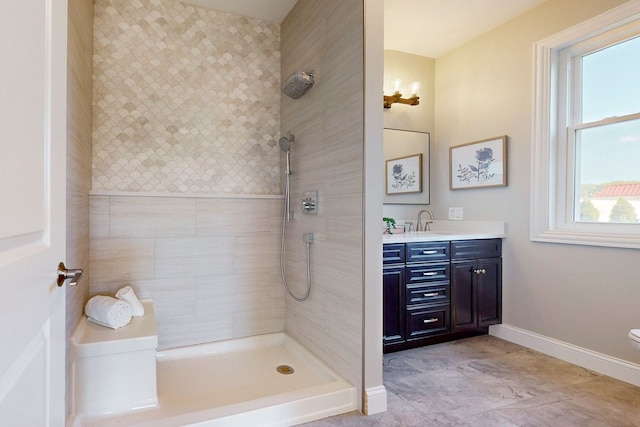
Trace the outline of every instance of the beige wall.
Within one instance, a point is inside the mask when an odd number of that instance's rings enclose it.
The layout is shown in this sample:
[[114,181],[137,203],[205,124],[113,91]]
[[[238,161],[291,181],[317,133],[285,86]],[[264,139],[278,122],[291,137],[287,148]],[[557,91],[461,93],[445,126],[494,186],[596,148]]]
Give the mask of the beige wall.
[[[306,302],[300,303],[286,298],[285,330],[361,391],[362,377],[363,209],[363,84],[363,2],[359,0],[300,0],[282,24],[282,74],[285,79],[295,70],[316,70],[316,85],[301,99],[282,98],[281,132],[293,131],[296,140],[292,145],[292,203],[296,219],[287,227],[287,274],[291,287],[299,295],[305,291],[306,266],[303,233],[312,232],[316,236],[311,248],[311,295]],[[319,191],[319,211],[317,215],[303,215],[300,209],[301,191]]]
[[383,131],[380,124],[383,120],[383,110],[380,106],[380,87],[383,82],[384,55],[383,51],[384,41],[384,0],[365,0],[365,84],[364,88],[365,102],[365,140],[364,159],[365,163],[364,186],[365,199],[364,204],[364,278],[365,282],[364,295],[363,331],[364,335],[363,351],[364,375],[363,381],[365,397],[362,410],[369,415],[386,411],[387,405],[387,394],[383,382],[383,372],[382,368],[383,354],[382,343],[383,321],[382,258],[382,240],[379,233],[380,219],[383,215],[382,208],[382,199],[383,178],[379,168],[383,163]]
[[158,328],[159,348],[163,349],[279,331],[284,329],[284,297],[278,275],[279,224],[282,202],[281,197],[242,198],[112,196],[91,196],[91,236],[92,294],[114,295],[122,286],[131,285],[140,298],[154,299]]
[[[420,81],[419,105],[413,106],[394,104],[391,108],[383,110],[383,121],[384,127],[415,131],[434,132],[435,86],[435,59],[425,57],[408,53],[391,50],[384,50],[384,82],[385,94],[390,95],[393,91],[393,81],[401,78],[403,87],[409,88],[411,83],[415,81]],[[409,89],[402,91],[405,98],[409,96]]]
[[[385,94],[393,93],[393,80],[401,79],[404,87],[409,87],[410,83],[416,81],[420,81],[420,105],[412,106],[396,104],[389,109],[383,109],[383,124],[385,128],[391,128],[416,131],[429,132],[431,137],[431,145],[434,141],[435,123],[435,70],[436,60],[434,59],[392,50],[384,50],[384,78]],[[383,214],[398,220],[411,220],[415,221],[418,211],[425,208],[425,205],[385,204],[383,208]],[[423,173],[429,174],[429,170]],[[384,173],[382,166],[380,170]]]
[[91,185],[91,105],[92,83],[92,26],[93,0],[68,0],[68,37],[67,110],[67,191],[66,264],[68,268],[82,268],[85,273],[80,285],[75,287],[67,287],[66,333],[68,338],[73,328],[82,314],[84,304],[89,292],[90,273],[89,264],[89,193]]
[[[358,388],[362,385],[362,330],[363,254],[362,241],[363,165],[363,16],[362,1],[301,1],[282,25],[282,74],[285,78],[296,69],[316,71],[316,86],[300,100],[282,99],[282,127],[276,119],[269,144],[276,151],[257,155],[257,169],[271,169],[275,152],[276,180],[262,179],[263,189],[257,189],[247,176],[253,172],[238,167],[217,148],[230,146],[226,144],[200,147],[233,173],[239,183],[233,193],[279,194],[281,155],[275,141],[290,129],[297,137],[292,147],[292,197],[296,218],[287,229],[287,276],[292,288],[300,294],[305,287],[305,255],[302,232],[316,233],[312,249],[312,293],[309,300],[301,304],[284,298],[278,271],[282,197],[234,196],[230,198],[202,196],[189,197],[172,187],[162,189],[102,187],[102,182],[116,182],[111,171],[127,176],[126,170],[115,166],[133,164],[124,137],[111,136],[104,141],[100,131],[103,101],[111,97],[100,92],[111,87],[111,96],[118,95],[128,83],[95,87],[94,142],[94,194],[91,199],[91,238],[92,294],[113,294],[119,287],[130,283],[141,297],[151,297],[156,301],[161,349],[287,329],[289,333]],[[147,4],[146,14],[132,6],[121,4],[125,17],[135,14],[166,17],[168,8],[196,27],[198,18],[209,12],[167,2]],[[304,216],[299,209],[300,191],[318,190],[321,196],[318,216]],[[216,131],[230,136],[239,127],[252,128],[236,114],[232,121],[223,123]],[[100,143],[119,156],[109,170],[96,166],[102,163]],[[104,49],[120,53],[117,39],[128,33],[112,30]],[[101,39],[102,15],[109,14],[115,3],[107,2],[101,12],[96,14],[96,40]],[[215,22],[216,33],[232,24],[239,17],[229,17],[224,22]],[[96,82],[102,74],[113,76],[114,69],[96,67]],[[176,113],[183,121],[194,115],[189,109]],[[143,137],[138,141],[149,150],[155,140]],[[175,142],[177,146],[190,146],[189,135]],[[280,72],[274,86],[280,106]],[[137,165],[143,175],[156,166]],[[162,42],[171,44],[176,34],[168,34]],[[216,70],[211,77],[227,75],[226,70]],[[190,60],[188,56],[174,58],[175,63]],[[194,122],[197,134],[207,128]],[[115,190],[137,191],[137,194],[121,194]],[[244,144],[240,134],[236,146]],[[279,59],[279,51],[271,51]]]
[[[283,97],[280,111],[280,71],[273,85],[266,74],[262,78],[270,91],[259,99],[278,110],[274,120],[269,120],[269,138],[256,142],[244,133],[256,127],[244,118],[242,110],[220,111],[213,101],[208,116],[231,115],[213,130],[189,121],[187,133],[178,132],[168,144],[177,151],[163,151],[160,157],[141,159],[137,155],[156,151],[158,139],[169,138],[150,123],[137,120],[155,108],[155,104],[130,102],[128,86],[139,74],[130,74],[127,81],[116,82],[114,74],[136,72],[156,78],[158,65],[151,59],[140,64],[136,57],[124,62],[118,58],[133,48],[131,36],[143,37],[139,26],[156,31],[166,23],[148,21],[149,15],[170,23],[183,19],[186,23],[179,28],[188,37],[204,18],[213,29],[207,36],[245,31],[262,23],[214,13],[167,1],[133,3],[111,0],[98,0],[94,36],[104,47],[97,47],[94,97],[94,195],[91,199],[91,263],[93,274],[91,293],[114,293],[119,287],[130,283],[141,297],[154,297],[158,313],[160,346],[164,348],[281,330],[287,331],[361,391],[362,379],[363,207],[363,1],[300,1],[281,27],[282,75],[284,79],[295,70],[316,70],[316,84],[306,96],[296,101]],[[296,217],[287,230],[287,277],[295,292],[304,292],[306,264],[302,233],[315,233],[311,256],[312,292],[308,302],[297,303],[283,296],[278,269],[279,236],[282,201],[281,197],[254,197],[250,195],[280,193],[280,168],[283,157],[275,141],[290,129],[297,137],[292,146],[292,199]],[[208,190],[217,193],[235,193],[232,198],[182,195],[175,193],[202,191],[175,174],[159,177],[153,175],[168,158],[177,159],[170,168],[192,155],[208,156],[222,167],[206,165],[197,175],[225,170],[237,184]],[[269,70],[272,57],[279,59],[280,51],[263,46],[266,63],[218,69],[206,74],[214,80],[248,70]],[[307,216],[300,213],[300,191],[319,190],[320,198],[319,215]],[[165,38],[147,41],[148,49],[185,41],[182,33],[167,32]],[[165,119],[199,116],[176,93],[171,92],[182,110],[168,114]],[[249,168],[234,162],[243,155],[223,152],[248,145],[252,146]],[[112,110],[122,123],[102,133],[102,129],[112,116],[103,110],[115,97],[116,107]],[[104,32],[103,19],[115,19],[115,5],[125,21]],[[194,153],[191,134],[202,135],[208,136]],[[173,63],[191,62],[192,54],[174,54]],[[132,183],[132,178],[149,176],[152,187]],[[119,61],[111,67],[101,63],[107,53]],[[253,175],[263,170],[276,171],[275,177]],[[163,63],[161,69],[171,77],[171,64]],[[211,41],[221,52],[228,44]],[[264,116],[264,104],[251,115]],[[156,182],[170,182],[165,187],[154,187]],[[206,179],[218,184],[217,175]],[[278,101],[268,102],[275,93]],[[99,85],[102,75],[109,78]]]
[[278,145],[280,98],[280,32],[277,24],[187,5],[174,0],[97,0],[95,7],[94,38],[93,191],[114,191],[205,194],[279,194],[279,150]]
[[[632,350],[626,336],[629,330],[640,326],[640,297],[638,251],[632,250],[530,242],[529,237],[530,181],[532,119],[533,43],[625,2],[618,0],[585,1],[577,0],[552,0],[463,46],[438,58],[436,62],[436,137],[432,152],[432,204],[438,217],[444,217],[449,206],[463,206],[466,220],[504,220],[507,224],[507,237],[503,245],[504,269],[503,319],[504,323],[608,355],[636,363],[640,362],[640,354]],[[448,192],[448,147],[504,134],[509,135],[509,186],[502,188]]]
[[93,193],[91,200],[91,266],[93,273],[90,294],[113,294],[122,286],[130,284],[142,298],[153,298],[156,304],[160,349],[284,330],[284,299],[278,275],[280,192],[280,152],[277,142],[280,131],[280,26],[272,23],[187,5],[169,0],[148,1],[97,0],[94,23]]

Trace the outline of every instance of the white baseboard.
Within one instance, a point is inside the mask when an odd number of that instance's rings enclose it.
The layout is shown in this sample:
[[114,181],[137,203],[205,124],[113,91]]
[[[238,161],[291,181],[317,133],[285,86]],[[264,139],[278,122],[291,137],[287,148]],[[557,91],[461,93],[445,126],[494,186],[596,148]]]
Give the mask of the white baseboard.
[[568,362],[614,378],[640,387],[640,365],[629,362],[584,348],[509,325],[501,324],[490,327],[489,333],[494,336]]
[[387,395],[386,388],[382,386],[370,388],[365,390],[365,403],[363,411],[366,415],[371,415],[387,411]]

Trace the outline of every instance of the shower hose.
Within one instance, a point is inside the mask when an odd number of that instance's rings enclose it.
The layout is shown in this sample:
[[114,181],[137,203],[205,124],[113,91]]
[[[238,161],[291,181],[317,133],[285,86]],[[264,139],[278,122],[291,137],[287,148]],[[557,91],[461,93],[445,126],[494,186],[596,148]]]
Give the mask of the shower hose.
[[290,207],[290,190],[289,177],[287,174],[285,186],[285,195],[282,226],[280,256],[280,271],[283,285],[290,297],[297,301],[302,302],[308,299],[311,287],[310,272],[310,242],[305,240],[306,250],[306,292],[303,297],[299,297],[294,294],[289,287],[286,280],[285,269],[285,233],[287,218]]

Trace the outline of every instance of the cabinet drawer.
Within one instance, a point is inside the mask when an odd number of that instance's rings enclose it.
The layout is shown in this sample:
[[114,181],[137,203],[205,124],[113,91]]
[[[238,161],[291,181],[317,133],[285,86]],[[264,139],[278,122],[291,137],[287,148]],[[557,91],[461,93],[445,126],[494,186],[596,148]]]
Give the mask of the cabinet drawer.
[[406,262],[409,263],[423,262],[442,261],[448,261],[450,257],[450,243],[448,242],[426,242],[406,243]]
[[408,284],[416,283],[449,281],[450,273],[450,264],[446,262],[444,263],[433,263],[406,267],[406,279]]
[[449,332],[449,305],[443,305],[443,306],[412,310],[408,311],[407,330],[407,340],[422,338],[427,336],[441,334]]
[[406,306],[423,304],[449,303],[449,283],[438,283],[438,284],[426,285],[407,285],[406,296]]
[[463,240],[451,242],[451,257],[453,260],[466,259],[491,258],[501,256],[501,249],[502,239],[482,239],[478,240]]
[[405,262],[405,246],[402,242],[401,244],[383,244],[383,264],[397,264]]

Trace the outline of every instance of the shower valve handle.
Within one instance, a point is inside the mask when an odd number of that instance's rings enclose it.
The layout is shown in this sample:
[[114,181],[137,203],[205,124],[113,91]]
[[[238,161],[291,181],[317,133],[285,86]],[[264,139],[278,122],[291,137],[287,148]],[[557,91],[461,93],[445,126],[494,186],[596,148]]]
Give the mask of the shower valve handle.
[[310,214],[317,214],[318,195],[318,191],[307,191],[303,193],[302,205],[302,209],[303,213]]

